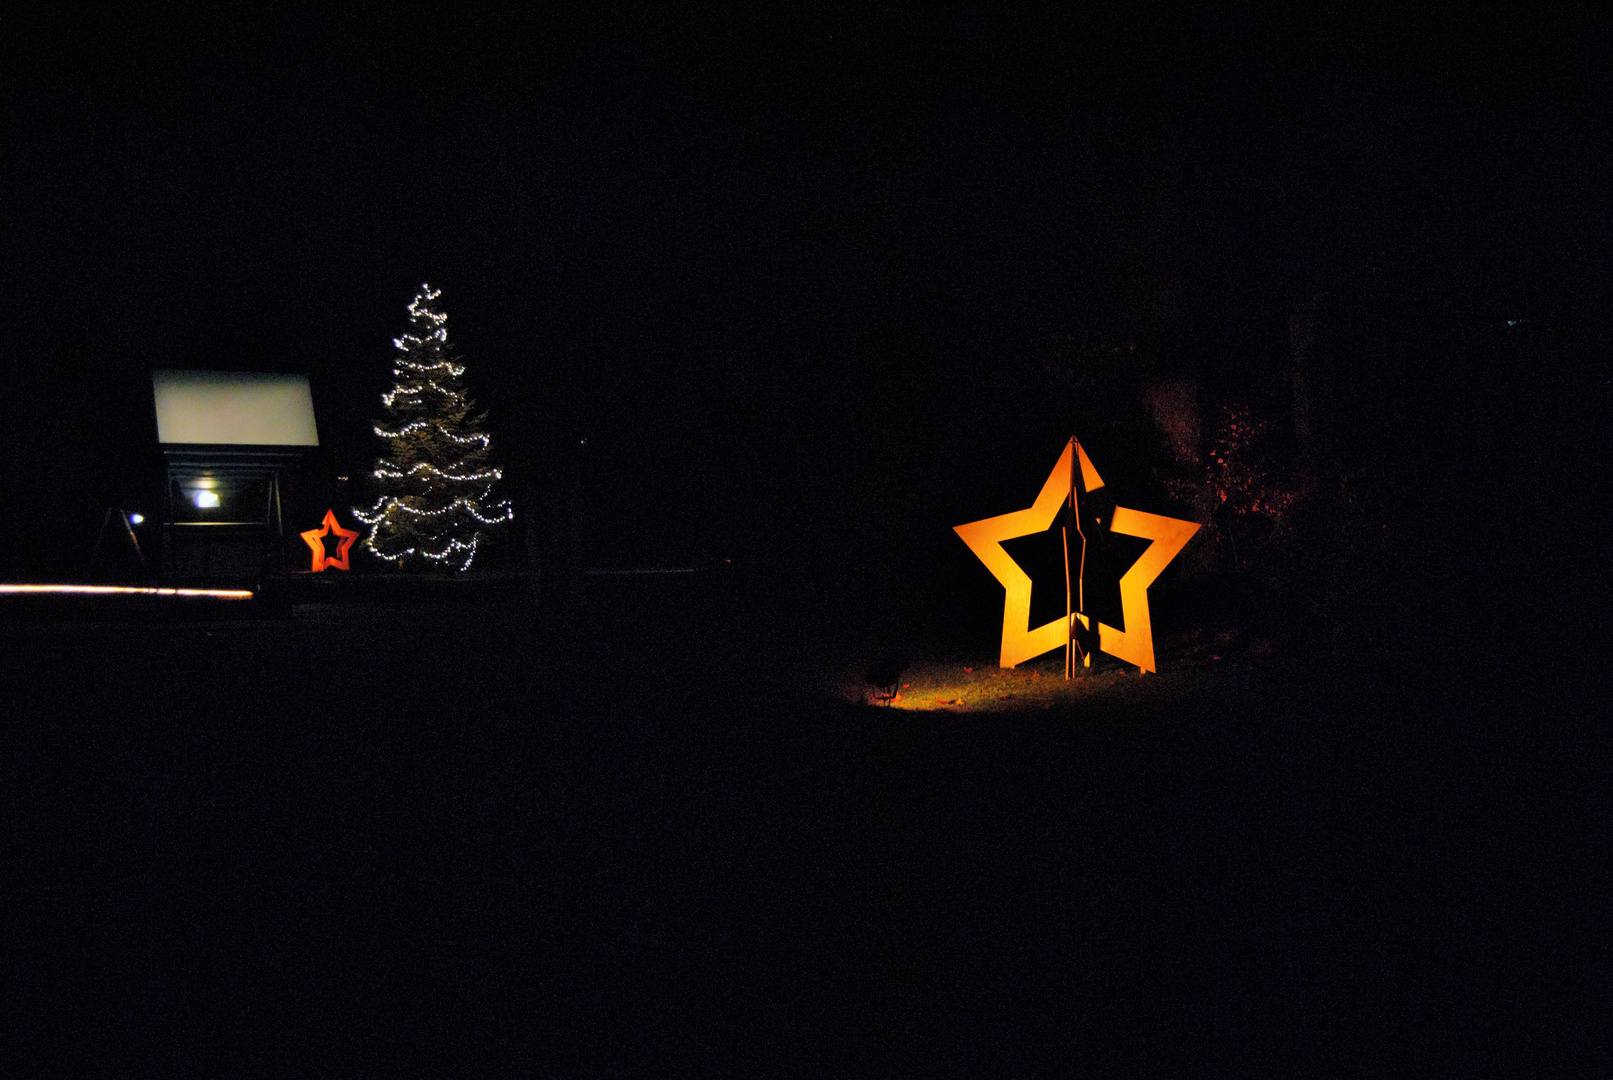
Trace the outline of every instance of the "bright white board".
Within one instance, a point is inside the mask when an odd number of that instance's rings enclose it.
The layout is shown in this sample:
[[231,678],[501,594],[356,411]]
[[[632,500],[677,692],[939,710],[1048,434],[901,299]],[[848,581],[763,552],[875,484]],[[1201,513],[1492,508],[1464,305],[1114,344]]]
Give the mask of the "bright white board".
[[152,373],[159,442],[166,444],[218,444],[316,446],[318,442],[308,376],[159,369]]

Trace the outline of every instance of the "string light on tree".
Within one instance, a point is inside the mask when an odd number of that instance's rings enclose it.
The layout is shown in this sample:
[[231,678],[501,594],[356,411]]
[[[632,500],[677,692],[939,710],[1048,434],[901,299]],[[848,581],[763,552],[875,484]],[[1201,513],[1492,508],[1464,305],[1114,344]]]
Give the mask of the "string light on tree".
[[355,517],[372,528],[362,543],[377,556],[399,567],[434,567],[448,564],[461,571],[471,568],[487,527],[509,522],[514,516],[508,503],[491,500],[491,491],[503,472],[487,464],[491,438],[480,429],[486,417],[475,413],[461,381],[466,368],[453,357],[445,325],[447,316],[433,306],[441,292],[423,285],[408,309],[413,329],[393,341],[400,353],[393,371],[395,385],[381,397],[387,418],[372,429],[389,447],[371,473],[379,497],[369,509],[354,509]]

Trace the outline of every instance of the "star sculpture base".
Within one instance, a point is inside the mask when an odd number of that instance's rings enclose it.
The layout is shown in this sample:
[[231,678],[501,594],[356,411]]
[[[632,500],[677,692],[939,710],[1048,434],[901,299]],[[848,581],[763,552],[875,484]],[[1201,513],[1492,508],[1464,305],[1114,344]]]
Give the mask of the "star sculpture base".
[[[1049,529],[1076,492],[1074,468],[1079,459],[1081,490],[1090,493],[1105,485],[1079,443],[1072,437],[1030,508],[954,527],[956,532],[1005,588],[1000,667],[1009,668],[1072,643],[1073,624],[1061,618],[1032,629],[1029,625],[1032,581],[1001,545],[1003,541],[1039,533]],[[1145,671],[1156,671],[1147,589],[1199,528],[1199,524],[1117,506],[1108,531],[1151,540],[1151,545],[1119,579],[1124,630],[1099,622],[1098,649]],[[1091,627],[1087,615],[1073,612],[1083,627]]]

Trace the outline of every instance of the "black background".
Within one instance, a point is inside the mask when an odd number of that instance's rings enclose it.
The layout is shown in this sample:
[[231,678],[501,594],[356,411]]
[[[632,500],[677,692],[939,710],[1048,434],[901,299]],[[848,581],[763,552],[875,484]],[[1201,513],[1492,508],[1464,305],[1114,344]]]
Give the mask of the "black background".
[[[410,296],[427,280],[442,296],[529,537],[548,568],[565,565],[570,491],[583,493],[589,566],[736,560],[721,590],[593,592],[581,610],[503,590],[494,604],[308,603],[272,621],[6,619],[0,641],[9,927],[0,1056],[45,1074],[752,1075],[1578,1075],[1606,996],[1605,612],[1597,600],[1607,532],[1608,49],[1593,8],[1415,13],[1365,7],[995,12],[943,6],[595,7],[580,15],[495,7],[344,15],[213,6],[163,18],[122,7],[10,15],[0,36],[0,296],[4,296],[0,564],[7,579],[78,574],[104,507],[151,500],[153,366],[308,372],[323,440],[308,481],[334,506],[380,448],[369,430]],[[1003,596],[950,526],[1028,505],[1072,431],[1126,506],[1170,512],[1142,390],[1159,378],[1195,379],[1205,409],[1243,403],[1276,424],[1281,453],[1297,454],[1292,375],[1309,364],[1318,473],[1383,533],[1340,606],[1294,627],[1259,622],[1261,599],[1193,607],[1162,578],[1155,607],[1159,638],[1200,630],[1228,662],[1175,696],[1100,696],[1046,712],[924,717],[833,702],[807,686],[811,656],[941,639],[959,662],[991,663]]]
[[[1600,461],[1608,162],[1604,30],[1587,10],[1405,14],[1373,9],[1076,12],[1050,5],[1013,14],[931,6],[667,9],[630,4],[565,15],[508,8],[345,16],[207,7],[164,19],[121,8],[24,16],[4,39],[3,271],[10,314],[5,362],[6,548],[14,574],[61,574],[79,567],[105,504],[149,501],[149,369],[162,365],[309,372],[324,440],[318,480],[362,473],[380,446],[368,431],[406,303],[422,279],[440,288],[471,380],[538,546],[558,550],[565,487],[582,477],[597,565],[740,557],[777,566],[868,566],[874,578],[945,573],[960,550],[947,527],[1024,498],[1072,429],[1110,472],[1136,464],[1144,380],[1174,373],[1197,378],[1205,402],[1249,402],[1286,424],[1295,311],[1316,314],[1316,424],[1335,471],[1370,476],[1391,515],[1442,498],[1477,521],[1533,492],[1548,502],[1606,485]],[[1047,374],[1070,341],[1127,349],[1128,361],[1072,389]],[[1569,457],[1587,461],[1579,477],[1558,479]]]

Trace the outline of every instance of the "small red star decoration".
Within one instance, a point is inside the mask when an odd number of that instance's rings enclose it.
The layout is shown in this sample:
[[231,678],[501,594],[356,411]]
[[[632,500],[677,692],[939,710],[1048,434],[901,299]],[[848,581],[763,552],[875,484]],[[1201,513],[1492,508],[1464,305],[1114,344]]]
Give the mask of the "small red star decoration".
[[[341,528],[332,510],[327,510],[321,528],[301,532],[301,536],[312,550],[311,572],[319,572],[328,567],[349,571],[349,550],[358,537],[358,531]],[[334,557],[327,556],[323,538],[332,533],[339,538],[337,553]]]

